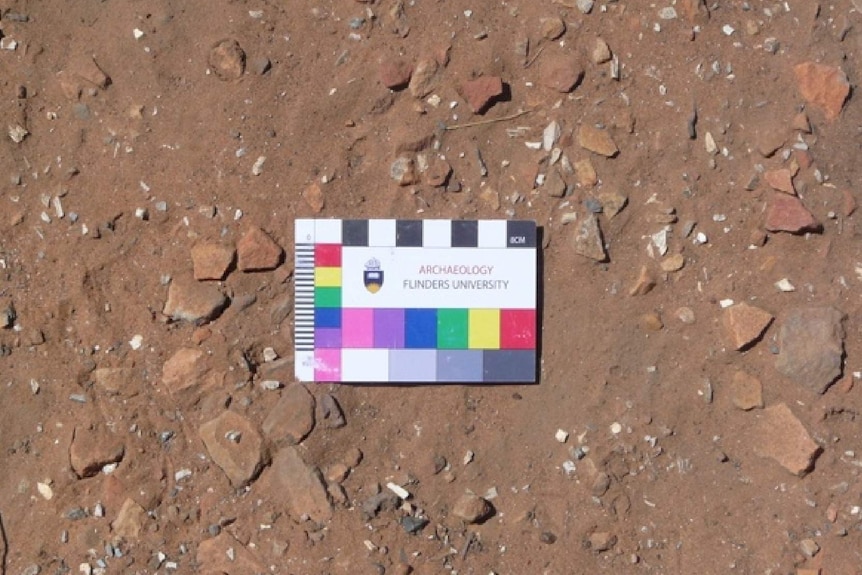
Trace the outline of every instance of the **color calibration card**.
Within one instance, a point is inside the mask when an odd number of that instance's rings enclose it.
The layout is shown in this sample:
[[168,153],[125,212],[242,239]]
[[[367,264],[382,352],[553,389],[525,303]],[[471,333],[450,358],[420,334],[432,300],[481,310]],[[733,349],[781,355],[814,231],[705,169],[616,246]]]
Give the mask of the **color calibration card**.
[[361,220],[301,219],[296,221],[295,312],[295,374],[300,381],[393,383],[400,382],[536,382],[537,302],[536,224],[532,221],[481,220],[477,221],[425,220]]

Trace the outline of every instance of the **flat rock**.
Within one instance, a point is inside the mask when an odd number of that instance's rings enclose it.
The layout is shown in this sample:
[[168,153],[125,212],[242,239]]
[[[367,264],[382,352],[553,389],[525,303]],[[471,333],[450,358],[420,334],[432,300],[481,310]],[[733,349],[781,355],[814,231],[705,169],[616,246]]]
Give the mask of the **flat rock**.
[[262,430],[266,438],[273,443],[292,445],[298,444],[310,434],[315,424],[315,399],[303,384],[297,383],[291,383],[285,387],[279,400],[266,417],[262,425]]
[[769,186],[778,191],[795,196],[796,192],[795,188],[793,184],[791,171],[785,168],[783,169],[773,170],[769,170],[764,173],[764,179]]
[[122,394],[125,395],[135,395],[138,391],[135,384],[138,374],[134,369],[121,367],[115,368],[104,367],[95,369],[92,374],[93,381],[99,390],[107,394],[112,395]]
[[764,406],[762,395],[762,385],[760,379],[741,371],[739,371],[734,374],[732,382],[732,400],[735,406],[742,410],[747,411]]
[[327,522],[332,516],[332,507],[322,475],[316,467],[307,465],[295,448],[289,446],[283,448],[276,453],[271,468],[267,473],[271,491],[281,499],[286,497],[291,515],[295,521],[299,522],[307,518],[319,523]]
[[325,197],[322,189],[319,183],[313,182],[303,190],[302,197],[313,213],[318,214],[322,211],[325,205]]
[[726,335],[734,349],[740,350],[750,345],[762,335],[773,319],[772,315],[764,310],[746,303],[740,303],[724,309],[722,321]]
[[840,68],[811,62],[806,62],[794,66],[794,72],[799,92],[805,100],[823,109],[827,120],[834,120],[839,116],[844,104],[850,93],[850,84],[845,73]]
[[237,575],[256,575],[270,573],[266,566],[258,559],[256,555],[226,530],[222,530],[218,536],[201,541],[197,548],[196,559],[201,573],[216,575],[216,574]]
[[277,268],[282,262],[284,251],[268,234],[258,227],[251,227],[237,243],[238,267],[242,272],[265,271]]
[[551,197],[561,198],[565,195],[567,187],[566,183],[556,168],[551,167],[548,172],[542,185],[543,190]]
[[394,90],[402,89],[410,82],[412,71],[412,66],[407,62],[399,58],[388,58],[379,64],[378,76],[381,83],[387,88]]
[[770,122],[758,131],[756,141],[758,150],[762,156],[768,158],[773,156],[787,141],[787,135],[786,131],[782,126],[778,126],[776,122]]
[[224,39],[219,41],[211,48],[208,59],[210,67],[214,74],[219,78],[226,81],[235,80],[241,77],[245,70],[246,58],[245,53],[238,42],[232,39]]
[[603,237],[599,225],[598,220],[595,215],[589,213],[577,221],[573,236],[573,244],[576,253],[599,262],[607,261],[608,257],[604,244]]
[[165,315],[176,321],[185,321],[200,325],[208,322],[218,317],[227,306],[229,301],[216,285],[202,283],[184,275],[173,279],[168,289],[167,299],[163,309]]
[[469,524],[480,523],[489,517],[493,512],[493,508],[489,502],[483,498],[471,492],[467,492],[458,499],[452,510],[452,514]]
[[483,76],[475,79],[466,81],[461,84],[461,91],[462,95],[469,105],[472,111],[477,114],[484,113],[493,103],[494,99],[503,94],[503,83],[500,77],[496,76]]
[[568,56],[558,55],[549,57],[542,63],[539,74],[541,83],[545,86],[560,93],[568,93],[575,89],[581,81],[584,75],[584,70],[579,60]]
[[593,532],[588,538],[591,550],[597,553],[605,552],[611,550],[616,544],[618,540],[617,536],[609,532]]
[[842,375],[845,331],[843,324],[845,317],[843,313],[831,306],[799,308],[792,310],[784,320],[778,335],[780,349],[776,362],[776,369],[785,376],[813,392],[822,394]]
[[758,456],[772,458],[794,475],[803,476],[811,469],[822,448],[813,440],[803,425],[786,404],[781,403],[763,410],[756,423],[753,431],[754,451]]
[[662,271],[670,273],[671,272],[675,272],[681,270],[685,264],[685,257],[681,254],[672,254],[664,259],[660,264]]
[[422,58],[417,63],[415,68],[412,73],[409,83],[408,88],[412,96],[416,98],[423,98],[431,93],[435,88],[437,84],[437,75],[440,65],[435,58]]
[[804,205],[799,198],[785,194],[779,193],[772,195],[768,202],[764,226],[768,232],[785,232],[797,234],[822,231],[822,226]]
[[227,411],[200,426],[199,435],[212,459],[223,471],[235,488],[243,487],[255,479],[267,462],[268,455],[262,438],[253,424],[247,419],[232,411]]
[[99,473],[103,466],[112,463],[116,463],[122,460],[125,452],[124,444],[121,438],[103,427],[94,427],[76,426],[73,432],[69,453],[71,468],[79,478],[92,477]]
[[597,174],[593,165],[589,158],[585,158],[575,162],[574,166],[575,174],[580,185],[585,188],[592,188],[597,184],[598,180]]
[[564,21],[558,17],[548,17],[540,19],[540,32],[543,38],[547,40],[555,40],[561,37],[566,31],[566,26]]
[[210,357],[202,350],[198,348],[180,348],[163,364],[162,377],[162,382],[171,394],[178,394],[190,389],[198,391],[217,387],[224,381],[224,374],[213,369],[210,362]]
[[606,41],[601,38],[597,38],[595,39],[591,53],[591,59],[596,64],[601,64],[610,61],[612,57],[612,54],[609,46]]
[[617,191],[606,191],[599,194],[598,198],[602,205],[604,215],[611,219],[622,211],[626,205],[628,198],[623,194]]
[[146,511],[142,506],[132,499],[126,497],[116,517],[111,523],[111,529],[114,536],[127,541],[134,541],[138,539],[147,517]]
[[235,261],[236,253],[235,247],[213,242],[201,242],[192,246],[191,255],[195,280],[221,280],[225,278]]
[[582,125],[578,131],[578,143],[582,148],[606,157],[613,157],[617,155],[619,150],[616,144],[607,130],[600,129],[590,125]]
[[318,403],[320,414],[318,418],[326,428],[340,428],[345,426],[346,422],[343,411],[335,397],[329,394],[322,394]]

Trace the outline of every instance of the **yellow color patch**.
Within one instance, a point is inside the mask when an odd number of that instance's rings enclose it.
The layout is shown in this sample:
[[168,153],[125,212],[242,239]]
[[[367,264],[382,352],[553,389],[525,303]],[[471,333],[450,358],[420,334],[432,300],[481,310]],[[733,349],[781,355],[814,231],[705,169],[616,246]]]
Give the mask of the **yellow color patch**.
[[470,309],[468,313],[468,345],[469,349],[500,349],[500,311],[497,309]]
[[315,270],[315,279],[314,283],[315,287],[341,287],[342,283],[342,268],[338,267],[317,267]]

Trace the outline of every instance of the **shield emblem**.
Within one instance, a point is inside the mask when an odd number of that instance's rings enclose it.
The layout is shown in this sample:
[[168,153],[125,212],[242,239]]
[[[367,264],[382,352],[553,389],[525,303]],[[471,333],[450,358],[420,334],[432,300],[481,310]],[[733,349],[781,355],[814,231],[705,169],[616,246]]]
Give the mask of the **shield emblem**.
[[384,277],[384,273],[381,269],[364,270],[364,285],[369,292],[373,294],[378,292],[383,285]]

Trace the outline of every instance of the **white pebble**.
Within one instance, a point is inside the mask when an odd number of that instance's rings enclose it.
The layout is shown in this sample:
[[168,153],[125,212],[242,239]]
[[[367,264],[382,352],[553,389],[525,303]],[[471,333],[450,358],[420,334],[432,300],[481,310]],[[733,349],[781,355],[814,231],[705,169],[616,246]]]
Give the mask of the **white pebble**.
[[134,350],[139,350],[142,346],[143,342],[143,338],[140,334],[136,334],[129,342],[130,347]]
[[192,475],[192,471],[188,469],[181,469],[175,472],[175,481],[179,482],[181,480],[191,476]]
[[275,380],[265,380],[261,382],[261,387],[266,390],[271,391],[277,390],[283,387],[282,382]]
[[621,433],[622,429],[621,423],[615,422],[610,425],[610,432],[615,435]]
[[388,482],[386,485],[387,488],[394,493],[400,498],[405,500],[410,497],[410,493],[402,487],[392,482]]
[[795,291],[795,287],[792,284],[787,278],[783,278],[774,284],[777,289],[783,292],[791,292]]
[[734,305],[734,300],[730,299],[721,299],[719,303],[720,307],[723,309],[731,306]]
[[48,483],[38,482],[37,485],[37,490],[42,497],[46,500],[51,500],[53,497],[53,491],[51,487]]
[[251,170],[253,175],[258,176],[263,172],[263,166],[266,161],[266,156],[259,156],[253,165]]
[[555,438],[558,442],[562,443],[566,442],[569,436],[568,432],[562,429],[558,429],[555,434]]
[[727,24],[722,27],[722,29],[723,33],[728,36],[731,36],[735,31],[735,29],[731,26]]
[[141,30],[137,28],[133,29],[133,37],[137,40],[138,40],[144,36],[146,34]]
[[562,465],[564,472],[568,475],[570,475],[576,471],[576,464],[570,460],[565,460]]

